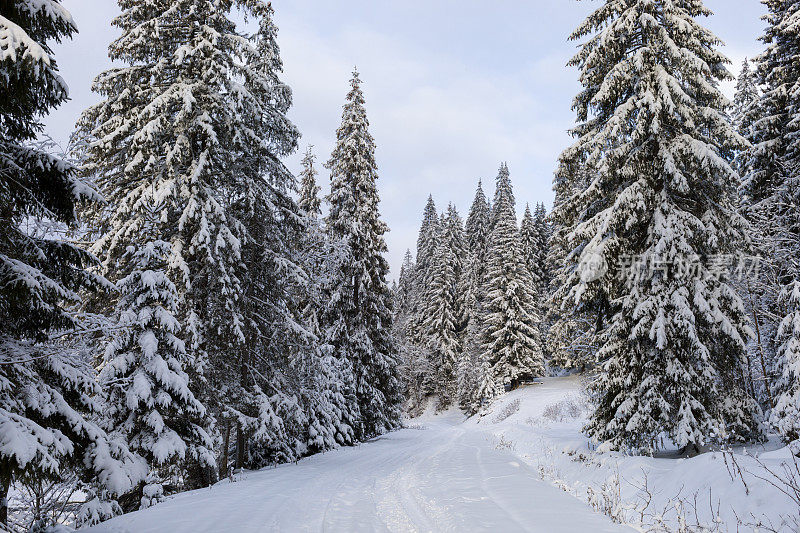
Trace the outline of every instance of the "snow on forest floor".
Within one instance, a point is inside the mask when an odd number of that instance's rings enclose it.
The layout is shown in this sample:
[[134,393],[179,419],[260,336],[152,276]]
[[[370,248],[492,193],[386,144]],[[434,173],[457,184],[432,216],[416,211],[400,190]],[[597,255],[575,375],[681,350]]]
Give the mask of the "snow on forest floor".
[[[614,521],[627,523],[643,531],[704,530],[737,532],[737,515],[745,522],[768,520],[776,531],[793,531],[790,525],[781,525],[781,516],[798,517],[798,507],[778,489],[746,472],[763,473],[755,460],[736,450],[736,459],[749,489],[731,472],[735,470],[721,453],[708,453],[689,459],[670,457],[651,458],[592,453],[580,431],[588,411],[578,377],[551,378],[499,398],[486,415],[465,420],[459,412],[430,413],[409,421],[407,428],[354,448],[340,449],[275,468],[241,474],[235,482],[226,481],[205,489],[179,494],[150,509],[118,517],[91,530],[95,532],[120,532],[281,531],[490,531],[595,532],[632,531]],[[774,470],[791,457],[787,449],[774,444],[749,450]]]
[[619,532],[627,530],[572,496],[540,478],[536,469],[522,462],[513,451],[497,444],[494,436],[473,424],[465,423],[461,413],[449,412],[409,422],[409,427],[354,448],[345,448],[307,458],[300,462],[240,475],[237,481],[220,483],[210,488],[179,494],[152,508],[118,517],[90,530],[96,532],[121,532],[142,533],[162,531],[172,533],[211,531],[259,532],[264,531],[334,531],[338,532],[391,531],[403,532],[422,531],[466,532],[470,531]]
[[800,531],[800,509],[797,502],[781,491],[788,489],[768,471],[786,478],[790,472],[795,471],[795,482],[800,481],[800,474],[789,450],[773,437],[762,445],[734,449],[732,453],[710,452],[691,458],[680,458],[675,451],[655,457],[628,456],[617,453],[598,454],[591,451],[586,437],[581,433],[589,408],[579,377],[552,378],[507,394],[494,403],[488,413],[481,417],[474,417],[465,423],[465,430],[480,428],[493,436],[498,445],[510,450],[547,480],[619,522],[630,524],[643,531]]

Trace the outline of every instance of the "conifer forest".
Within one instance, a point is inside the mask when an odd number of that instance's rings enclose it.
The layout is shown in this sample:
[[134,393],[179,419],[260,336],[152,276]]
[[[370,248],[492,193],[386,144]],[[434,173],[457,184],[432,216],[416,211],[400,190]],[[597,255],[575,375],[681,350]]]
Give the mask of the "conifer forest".
[[[0,531],[11,533],[289,531],[800,532],[800,0],[609,0],[479,4],[436,1],[411,4],[268,0],[0,0]],[[547,86],[547,77],[567,75],[575,93],[536,105],[559,110],[569,121],[542,133],[558,150],[491,139],[498,117],[486,125],[460,97],[457,83],[431,107],[414,110],[383,89],[395,83],[426,84],[419,68],[381,56],[395,29],[429,42],[428,23],[443,32],[423,62],[460,48],[452,28],[464,21],[470,38],[512,47],[527,23],[511,21],[522,6],[559,30],[543,37],[568,51],[569,58],[526,79]],[[297,30],[325,18],[316,11],[341,15],[322,24],[332,32],[354,28],[360,11],[385,17],[373,34],[353,32],[368,69],[288,62],[327,41]],[[418,154],[386,155],[398,138],[448,137]],[[524,100],[509,89],[507,101],[481,100],[482,112],[514,108],[515,123],[528,121]],[[319,139],[312,115],[325,106],[338,120],[313,147],[295,117]],[[528,151],[549,156],[541,194],[523,159]],[[747,27],[757,27],[749,57],[725,45]],[[506,58],[492,58],[489,87],[506,83]],[[52,117],[81,103],[64,132]],[[84,59],[83,42],[103,51],[105,63]],[[467,128],[480,139],[481,151],[458,142]],[[447,158],[482,166],[463,176]],[[312,87],[313,98],[296,99],[293,82]],[[486,58],[477,53],[472,77],[484,76]],[[439,165],[410,179],[422,159]],[[431,96],[429,87],[413,93],[412,103]],[[327,86],[331,75],[350,82]],[[421,27],[405,24],[411,12]],[[507,32],[491,23],[507,19]]]

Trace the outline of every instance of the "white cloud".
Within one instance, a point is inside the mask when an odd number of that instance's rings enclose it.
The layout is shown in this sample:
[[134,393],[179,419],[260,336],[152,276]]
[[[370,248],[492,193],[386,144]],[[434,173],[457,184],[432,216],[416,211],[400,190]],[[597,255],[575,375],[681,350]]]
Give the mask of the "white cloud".
[[[372,132],[376,139],[383,215],[389,226],[390,262],[396,275],[405,249],[414,248],[419,221],[428,194],[432,192],[440,208],[453,200],[465,217],[479,176],[490,193],[499,162],[509,161],[520,211],[526,201],[551,203],[551,179],[558,155],[570,141],[566,131],[573,125],[572,99],[578,90],[576,69],[565,67],[577,44],[566,41],[570,32],[597,3],[560,0],[549,2],[500,1],[490,5],[472,0],[411,0],[401,3],[366,0],[274,0],[286,80],[294,90],[295,104],[289,114],[303,132],[302,146],[314,144],[321,163],[330,155],[352,67],[357,65],[362,74]],[[107,66],[106,47],[119,32],[109,24],[118,8],[113,0],[63,0],[81,28],[81,35],[56,47],[56,54],[74,99],[47,118],[48,129],[58,140],[65,140],[82,110],[98,99],[89,90],[92,78]],[[708,23],[730,45],[726,49],[734,61],[731,70],[737,73],[742,58],[761,49],[756,40],[763,24],[757,18],[763,8],[754,0],[707,0],[707,4],[718,12]],[[288,159],[291,168],[299,169],[299,154]],[[730,97],[730,83],[723,88]]]

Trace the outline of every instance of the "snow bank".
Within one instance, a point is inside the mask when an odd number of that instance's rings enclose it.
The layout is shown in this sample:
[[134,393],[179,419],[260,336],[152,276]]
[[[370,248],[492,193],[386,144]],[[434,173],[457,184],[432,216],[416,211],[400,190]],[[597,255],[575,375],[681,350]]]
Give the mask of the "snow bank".
[[674,454],[652,457],[628,456],[618,453],[597,453],[590,448],[588,439],[581,433],[589,408],[579,377],[547,378],[543,382],[510,393],[498,399],[485,415],[472,417],[464,425],[484,431],[538,471],[541,476],[619,522],[631,524],[645,531],[753,531],[759,523],[762,531],[800,531],[800,513],[795,492],[783,493],[780,484],[765,468],[780,474],[784,467],[796,468],[789,449],[782,446],[773,436],[765,445],[744,449],[735,449],[732,453],[710,452],[691,458],[681,458]]

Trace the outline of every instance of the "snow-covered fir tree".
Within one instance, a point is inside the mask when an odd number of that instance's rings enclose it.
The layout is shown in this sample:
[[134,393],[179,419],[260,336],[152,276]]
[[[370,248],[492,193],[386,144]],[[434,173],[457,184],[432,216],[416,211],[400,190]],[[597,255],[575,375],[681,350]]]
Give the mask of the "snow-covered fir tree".
[[[764,323],[764,310],[777,302],[774,290],[765,290],[771,271],[759,269],[757,275],[749,275],[733,281],[743,298],[747,314],[751,320],[755,335],[748,343],[747,362],[745,372],[745,381],[750,394],[764,405],[767,405],[768,389],[766,366],[766,359],[775,359],[767,353],[774,353],[777,327],[773,320],[768,320]],[[751,126],[759,117],[759,102],[760,92],[758,87],[757,72],[751,69],[751,63],[746,57],[742,64],[741,71],[737,79],[736,90],[729,112],[733,124],[739,134],[748,139],[752,136]],[[751,153],[749,149],[735,150],[732,156],[732,164],[743,179],[747,173],[747,163]],[[747,201],[741,203],[745,216],[747,213]],[[758,242],[759,236],[751,231],[751,237]]]
[[758,81],[764,91],[752,116],[748,138],[754,146],[747,152],[746,174],[742,187],[745,212],[753,227],[758,250],[764,261],[753,289],[759,300],[754,303],[763,341],[762,368],[769,382],[773,409],[770,420],[788,440],[797,439],[800,426],[797,404],[800,379],[798,300],[800,241],[800,159],[800,49],[800,2],[793,0],[769,0],[764,2],[769,12],[765,18],[768,26],[762,40],[768,47],[756,60]]
[[306,432],[307,447],[311,453],[327,450],[339,445],[351,445],[354,440],[353,430],[354,414],[348,406],[345,393],[353,378],[349,365],[334,357],[330,346],[324,343],[325,334],[321,322],[325,307],[325,289],[329,274],[335,276],[339,266],[339,259],[344,256],[341,249],[329,242],[321,218],[321,200],[319,196],[320,187],[316,183],[315,159],[309,147],[304,157],[298,205],[305,215],[304,234],[297,239],[301,242],[301,261],[308,275],[307,279],[296,287],[297,297],[306,326],[313,336],[297,353],[293,360],[293,365],[300,375],[305,408],[308,415],[308,426]]
[[406,325],[411,309],[412,302],[414,295],[413,277],[415,266],[414,259],[410,249],[407,249],[404,255],[395,292],[394,305],[394,316],[393,325],[399,329],[405,331]]
[[486,359],[482,342],[482,330],[484,322],[485,284],[491,214],[491,209],[483,191],[482,185],[480,181],[466,221],[465,230],[466,253],[464,266],[459,287],[459,291],[464,301],[465,325],[462,344],[463,348],[457,367],[457,391],[460,408],[470,414],[475,413],[494,393],[487,397],[488,388],[484,387],[482,392],[478,392],[482,381],[479,377],[487,377],[491,381],[488,364],[484,365]]
[[433,261],[442,228],[433,197],[429,195],[424,209],[422,221],[417,241],[416,263],[409,277],[408,305],[408,315],[406,319],[404,343],[399,346],[401,353],[403,378],[406,384],[406,410],[413,414],[424,408],[425,399],[434,393],[436,378],[436,369],[432,366],[429,351],[428,339],[425,327],[427,302],[430,295],[433,270]]
[[502,391],[495,380],[489,360],[489,355],[484,349],[482,334],[483,321],[473,317],[468,324],[464,342],[464,346],[457,370],[457,389],[460,408],[469,415],[476,414]]
[[398,347],[400,361],[398,371],[403,381],[405,401],[404,410],[413,416],[419,413],[425,404],[426,393],[424,385],[426,379],[431,373],[431,368],[429,362],[425,356],[427,352],[420,346],[417,335],[412,333],[412,320],[415,315],[415,307],[421,303],[421,296],[417,293],[416,276],[416,268],[411,251],[407,250],[403,261],[397,286],[395,291],[393,324],[394,334]]
[[440,218],[433,197],[429,195],[423,214],[423,218],[418,235],[415,267],[412,280],[414,287],[411,305],[411,313],[408,326],[412,341],[420,345],[424,344],[423,324],[425,317],[423,312],[424,296],[428,294],[432,271],[432,263],[438,242],[440,231]]
[[[298,131],[285,115],[291,103],[291,90],[277,78],[282,69],[270,5],[258,0],[248,1],[244,9],[259,20],[259,30],[253,40],[240,36],[231,17],[232,4],[207,0],[180,0],[167,4],[133,1],[121,3],[122,13],[114,22],[123,33],[110,47],[109,57],[125,64],[99,75],[93,88],[105,99],[85,112],[82,121],[83,132],[93,140],[88,150],[87,172],[96,176],[110,203],[101,214],[109,229],[94,245],[112,281],[129,275],[119,262],[145,225],[141,212],[142,205],[163,204],[154,238],[169,243],[168,274],[181,297],[177,315],[182,325],[193,370],[191,386],[217,419],[223,433],[221,457],[227,463],[227,443],[231,424],[237,431],[237,465],[268,448],[289,459],[302,452],[299,436],[275,425],[282,413],[292,419],[279,421],[293,427],[300,425],[295,408],[297,376],[287,375],[287,356],[310,337],[298,323],[297,309],[289,302],[290,286],[305,276],[291,254],[303,219],[290,193],[297,185],[280,158],[296,150]],[[210,464],[198,464],[188,482],[190,486],[210,481]],[[227,475],[227,464],[222,464],[221,473]]]
[[536,312],[534,303],[535,291],[534,282],[523,254],[516,217],[513,192],[508,167],[504,162],[499,171],[493,213],[494,222],[489,237],[488,264],[486,275],[486,299],[483,338],[485,357],[490,365],[494,382],[499,386],[516,387],[523,381],[544,375],[544,357],[538,325],[540,319]]
[[535,225],[534,219],[528,203],[526,207],[520,226],[520,241],[523,257],[527,266],[536,285],[540,285],[541,280],[538,269],[539,249],[539,238],[538,229]]
[[189,387],[189,377],[185,370],[190,364],[181,335],[181,327],[176,317],[179,296],[176,287],[166,274],[171,245],[154,237],[152,232],[158,211],[150,208],[151,223],[146,225],[137,243],[129,245],[119,264],[128,275],[116,282],[120,296],[113,338],[104,352],[99,379],[103,392],[104,419],[109,433],[126,441],[132,451],[144,458],[152,470],[147,485],[140,485],[137,505],[143,508],[151,505],[163,496],[162,481],[180,486],[184,460],[191,458],[195,461],[214,464],[213,443],[207,431],[206,409],[195,397]]
[[[787,312],[781,321],[777,334],[778,351],[775,366],[776,377],[772,387],[774,398],[774,407],[771,413],[770,421],[779,431],[787,441],[793,441],[800,438],[800,279],[784,286],[779,302]],[[796,203],[794,209],[800,208],[800,203]]]
[[790,172],[786,161],[792,132],[798,127],[793,122],[796,97],[791,96],[798,74],[797,59],[800,55],[800,46],[790,28],[791,13],[797,9],[796,2],[766,1],[768,12],[765,18],[768,24],[765,35],[760,39],[767,44],[767,50],[755,59],[755,81],[763,91],[756,105],[751,105],[741,120],[749,124],[749,128],[743,132],[752,145],[747,151],[737,154],[737,165],[742,173],[741,201],[744,214],[752,226],[751,234],[758,254],[762,260],[757,276],[744,280],[749,310],[752,314],[756,333],[755,354],[757,361],[755,383],[762,383],[767,386],[757,391],[771,403],[772,392],[771,387],[776,375],[774,366],[780,342],[777,337],[781,320],[786,310],[780,302],[784,283],[788,280],[785,260],[787,248],[779,235],[783,232],[783,216],[788,212],[780,207],[788,202],[781,197],[786,191],[785,178]]
[[315,167],[316,157],[313,152],[313,146],[309,146],[306,151],[302,160],[302,170],[300,174],[300,196],[298,202],[299,207],[306,213],[312,216],[318,217],[321,213],[321,198],[318,196],[321,189],[317,184],[316,179],[318,172]]
[[[76,206],[98,200],[98,194],[77,176],[74,166],[30,144],[43,130],[40,118],[67,99],[68,89],[59,72],[50,44],[73,35],[77,30],[70,13],[56,0],[14,0],[0,4],[0,92],[3,100],[0,108],[0,303],[0,458],[0,530],[8,523],[8,494],[13,483],[23,475],[29,479],[57,479],[76,475],[110,497],[125,493],[145,476],[143,466],[123,443],[111,438],[93,421],[101,409],[95,398],[99,392],[93,369],[84,352],[72,349],[65,341],[85,325],[75,312],[82,302],[80,291],[107,287],[106,281],[87,270],[96,265],[92,255],[61,236],[77,223]],[[106,512],[113,512],[113,505],[100,504]]]
[[437,242],[438,230],[440,223],[440,219],[432,195],[429,196],[423,212],[423,218],[418,237],[417,244],[416,265],[418,271],[424,272],[428,270],[430,263],[435,252]]
[[462,351],[461,334],[463,326],[463,299],[458,290],[458,284],[463,267],[464,239],[462,221],[452,203],[448,208],[447,215],[443,213],[440,223],[441,229],[437,245],[430,263],[429,283],[422,308],[424,348],[428,349],[429,368],[434,370],[427,377],[425,388],[438,397],[440,409],[448,407],[455,399],[457,386],[456,377],[457,365]]
[[749,134],[751,126],[757,112],[757,107],[760,95],[758,86],[757,73],[751,69],[751,63],[749,59],[745,58],[742,64],[741,71],[737,79],[736,90],[730,111],[730,115],[734,126],[741,135],[747,137]]
[[[244,331],[250,341],[240,351],[233,374],[238,377],[241,399],[226,415],[237,420],[236,468],[255,468],[295,459],[307,453],[308,408],[319,412],[318,384],[309,381],[308,375],[316,373],[316,368],[291,365],[308,354],[315,367],[319,365],[319,339],[305,322],[302,295],[309,294],[312,283],[303,256],[303,237],[310,234],[311,221],[291,196],[298,189],[295,178],[281,160],[296,150],[299,134],[296,127],[286,116],[292,102],[291,90],[280,78],[283,67],[271,5],[255,1],[248,6],[259,19],[259,29],[252,44],[241,49],[245,67],[244,88],[251,97],[234,99],[236,116],[248,121],[239,145],[233,145],[237,155],[237,180],[228,194],[234,199],[229,210],[241,228],[241,255],[246,268],[242,274]],[[314,424],[328,424],[317,419]]]
[[510,194],[510,200],[512,205],[516,203],[513,194],[513,189],[511,185],[510,171],[506,162],[503,162],[500,167],[498,175],[496,178],[495,195],[491,205],[490,232],[494,227],[501,214],[496,208],[501,200],[501,196],[505,194]]
[[480,180],[465,225],[465,238],[466,246],[465,259],[460,290],[464,297],[466,320],[470,320],[474,313],[479,316],[478,307],[483,298],[482,290],[484,285],[488,247],[488,239],[491,222],[491,210],[483,190]]
[[735,192],[739,177],[722,155],[746,145],[724,114],[727,101],[716,87],[718,81],[729,78],[719,40],[695,19],[711,14],[701,1],[606,0],[570,36],[574,41],[589,36],[571,63],[579,68],[583,89],[574,100],[579,122],[573,133],[579,140],[562,155],[562,166],[595,168],[597,173],[585,189],[569,201],[577,214],[567,236],[573,268],[561,293],[563,306],[608,301],[611,321],[602,328],[601,373],[592,386],[597,405],[587,429],[601,449],[625,448],[651,451],[659,447],[664,433],[678,446],[690,450],[708,442],[747,437],[756,429],[755,404],[745,393],[739,376],[745,361],[745,340],[750,333],[742,302],[713,261],[734,251],[742,241],[745,224],[737,214]]
[[549,244],[552,234],[551,226],[547,216],[547,212],[544,203],[537,203],[533,214],[534,222],[534,226],[536,230],[535,253],[535,262],[536,276],[539,280],[540,295],[544,296],[548,291],[552,276],[548,262],[549,248]]
[[387,229],[379,214],[379,198],[376,184],[378,180],[374,139],[370,133],[358,71],[353,73],[340,126],[337,131],[337,142],[327,166],[331,173],[330,211],[326,221],[331,240],[343,244],[343,256],[337,271],[331,273],[327,288],[327,305],[324,324],[327,342],[332,348],[334,356],[350,364],[354,381],[349,384],[355,423],[355,435],[358,440],[368,438],[398,427],[400,421],[401,385],[397,372],[398,361],[396,345],[392,336],[391,293],[386,280],[389,267],[384,255],[386,248],[384,236]]
[[554,179],[555,200],[551,215],[552,225],[546,262],[551,278],[548,288],[547,313],[547,345],[550,367],[584,370],[593,366],[599,342],[598,333],[604,324],[607,306],[600,293],[596,293],[596,298],[576,303],[567,296],[570,287],[566,282],[575,271],[576,260],[585,245],[585,240],[576,243],[570,234],[578,219],[581,194],[591,182],[596,172],[586,167],[584,161],[569,154],[569,161],[562,157]]

